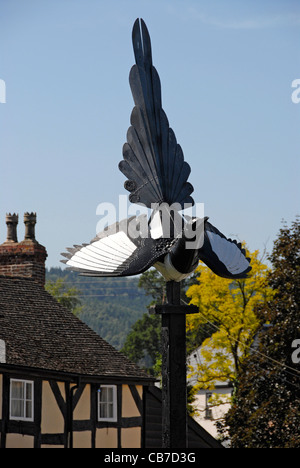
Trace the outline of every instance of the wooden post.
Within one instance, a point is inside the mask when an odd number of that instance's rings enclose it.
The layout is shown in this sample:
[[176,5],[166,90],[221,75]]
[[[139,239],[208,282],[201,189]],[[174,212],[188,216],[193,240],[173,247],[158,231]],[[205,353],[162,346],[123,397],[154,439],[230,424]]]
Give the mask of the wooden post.
[[186,313],[198,313],[198,308],[195,306],[184,306],[180,305],[180,283],[172,281],[167,282],[167,305],[155,306],[155,314],[162,314],[162,448],[187,448],[187,401],[186,378]]

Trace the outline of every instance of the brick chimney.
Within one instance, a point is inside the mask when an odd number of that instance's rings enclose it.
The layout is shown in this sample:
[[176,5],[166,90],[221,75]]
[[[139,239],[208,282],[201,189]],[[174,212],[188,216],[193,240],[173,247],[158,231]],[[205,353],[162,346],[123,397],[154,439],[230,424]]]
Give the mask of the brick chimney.
[[45,285],[45,261],[47,257],[47,252],[44,246],[40,245],[35,238],[36,213],[24,213],[25,237],[23,241],[18,242],[17,237],[18,214],[6,214],[7,234],[7,239],[0,247],[0,275],[15,277],[33,278],[38,283],[43,286]]

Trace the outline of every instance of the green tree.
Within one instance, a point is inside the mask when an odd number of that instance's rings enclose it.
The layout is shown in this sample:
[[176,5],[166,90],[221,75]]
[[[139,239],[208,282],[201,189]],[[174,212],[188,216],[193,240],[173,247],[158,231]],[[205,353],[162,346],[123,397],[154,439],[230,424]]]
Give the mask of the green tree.
[[275,241],[273,251],[269,258],[273,267],[268,279],[269,285],[274,291],[273,298],[259,307],[256,311],[259,321],[271,324],[257,336],[255,348],[247,360],[242,364],[238,378],[238,385],[233,405],[226,418],[226,426],[231,442],[232,448],[300,448],[300,364],[297,359],[293,361],[294,344],[300,339],[300,224],[298,217],[291,227],[284,225]]
[[151,268],[140,276],[139,280],[138,287],[144,289],[146,295],[152,297],[152,302],[148,305],[160,304],[164,304],[166,301],[166,287],[164,278],[160,275],[156,269]]
[[[161,354],[161,320],[160,316],[145,313],[132,327],[126,339],[123,347],[121,351],[131,360],[147,370],[151,374],[156,376],[159,375],[160,367],[159,363]],[[156,304],[161,304],[165,303],[166,297],[166,292],[165,281],[161,275],[154,269],[150,269],[141,275],[139,279],[138,287],[144,289],[146,296],[150,296],[152,300],[148,306],[149,307]]]
[[45,289],[63,306],[67,309],[72,312],[76,315],[79,315],[82,309],[81,302],[79,298],[80,292],[77,288],[73,287],[69,288],[63,278],[58,278],[54,281],[46,281]]
[[151,315],[147,312],[143,317],[134,324],[131,331],[128,336],[122,349],[122,351],[129,359],[147,369],[151,374],[155,374],[154,368],[156,361],[160,354],[161,344],[161,316]]

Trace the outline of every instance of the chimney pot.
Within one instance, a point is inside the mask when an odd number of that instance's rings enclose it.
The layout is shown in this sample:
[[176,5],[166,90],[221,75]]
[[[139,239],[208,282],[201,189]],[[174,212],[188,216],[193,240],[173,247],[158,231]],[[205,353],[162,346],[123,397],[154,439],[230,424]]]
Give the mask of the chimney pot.
[[35,241],[35,233],[36,217],[37,219],[36,213],[30,213],[26,212],[24,215],[25,233],[25,240],[31,240]]
[[[19,243],[17,241],[16,229],[18,222],[18,215],[10,213],[6,215],[6,219],[8,230],[7,241],[0,245],[0,275],[17,278],[31,278],[43,287],[45,284],[45,263],[47,256],[47,252],[45,248],[35,240],[35,235],[36,213],[27,213],[24,214],[25,232],[25,240]],[[1,345],[0,347],[0,363],[1,361]],[[0,321],[0,332],[1,330],[1,319]]]
[[6,242],[11,242],[16,243],[18,242],[17,237],[17,236],[18,214],[14,213],[13,214],[9,213],[7,214],[6,215],[7,233],[7,237]]

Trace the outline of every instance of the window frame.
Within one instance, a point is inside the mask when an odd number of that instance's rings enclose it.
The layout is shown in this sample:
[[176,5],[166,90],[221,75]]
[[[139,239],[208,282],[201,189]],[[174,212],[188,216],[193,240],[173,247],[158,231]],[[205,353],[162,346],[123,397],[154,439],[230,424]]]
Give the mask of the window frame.
[[213,394],[212,392],[206,392],[205,395],[206,400],[205,413],[205,419],[208,420],[213,420],[213,416],[212,405],[210,401],[208,401],[212,398]]
[[[117,392],[117,386],[115,385],[100,385],[97,392],[97,416],[98,422],[117,422],[118,420],[118,413]],[[101,403],[107,405],[112,403],[113,405],[113,416],[111,417],[101,417],[100,411],[100,407]],[[108,401],[104,402],[101,402],[100,397],[101,399],[101,390],[105,388],[108,389],[112,389],[113,393],[112,395],[113,397],[112,402]]]
[[[22,379],[11,378],[10,381],[10,388],[9,411],[9,419],[12,420],[16,421],[33,422],[34,420],[34,381],[30,380]],[[16,382],[21,382],[24,386],[24,395],[22,399],[20,399],[12,398],[12,393],[13,383]],[[22,401],[23,405],[23,413],[25,416],[13,416],[12,413],[12,404],[13,400]],[[31,402],[31,414],[30,416],[26,416],[26,403],[29,401]],[[31,398],[27,398],[27,385],[28,383],[31,387]]]

